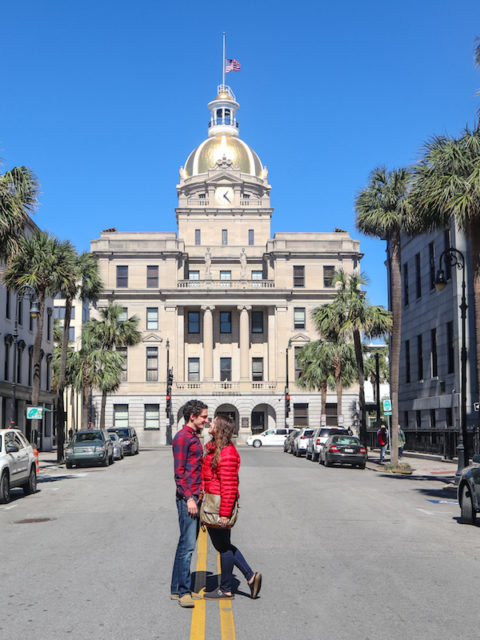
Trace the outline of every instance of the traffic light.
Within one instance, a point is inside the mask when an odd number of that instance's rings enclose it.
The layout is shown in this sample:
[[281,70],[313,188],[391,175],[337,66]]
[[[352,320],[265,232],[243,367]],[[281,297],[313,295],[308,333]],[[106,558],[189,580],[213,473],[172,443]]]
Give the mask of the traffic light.
[[290,395],[287,390],[285,393],[285,417],[289,418],[290,408]]
[[171,411],[171,396],[172,395],[168,394],[166,396],[166,409],[165,409],[167,416],[169,416]]
[[173,383],[173,369],[169,369],[167,379],[167,387],[170,389]]

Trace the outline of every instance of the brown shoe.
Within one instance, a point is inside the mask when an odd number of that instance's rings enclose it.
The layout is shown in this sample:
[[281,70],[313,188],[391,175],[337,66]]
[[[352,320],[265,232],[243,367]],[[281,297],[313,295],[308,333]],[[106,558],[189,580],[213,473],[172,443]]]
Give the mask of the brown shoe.
[[178,600],[179,598],[179,594],[173,593],[170,594],[170,599],[173,600]]
[[262,576],[260,573],[256,572],[253,579],[249,585],[252,599],[253,599],[257,598],[258,594],[260,591],[262,583]]
[[194,605],[194,601],[192,597],[189,593],[188,593],[184,595],[180,597],[179,596],[178,602],[181,607],[186,608],[192,608],[196,605]]
[[201,593],[193,592],[192,590],[191,595],[193,600],[200,600],[204,599],[203,596],[203,594]]

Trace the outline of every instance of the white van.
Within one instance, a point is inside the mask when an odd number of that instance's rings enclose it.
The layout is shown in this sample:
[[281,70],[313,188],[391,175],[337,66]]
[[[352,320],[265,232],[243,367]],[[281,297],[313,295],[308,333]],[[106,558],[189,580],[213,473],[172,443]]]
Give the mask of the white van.
[[278,428],[276,429],[269,429],[261,433],[250,436],[246,441],[247,445],[257,448],[263,446],[283,446],[285,440],[288,434],[296,429],[289,428]]

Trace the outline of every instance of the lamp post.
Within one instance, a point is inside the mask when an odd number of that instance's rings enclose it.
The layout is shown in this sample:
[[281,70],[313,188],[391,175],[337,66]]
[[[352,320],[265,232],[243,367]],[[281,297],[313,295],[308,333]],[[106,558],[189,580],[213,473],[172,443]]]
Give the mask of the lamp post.
[[35,319],[39,314],[39,306],[35,290],[30,284],[23,284],[16,292],[15,313],[13,337],[14,352],[13,363],[13,376],[12,389],[13,411],[13,421],[15,426],[17,426],[17,418],[18,420],[16,397],[17,375],[18,330],[19,305],[23,302],[24,298],[28,298],[30,301],[30,316]]
[[167,417],[166,436],[166,444],[171,446],[172,440],[172,433],[173,417],[171,403],[171,397],[173,378],[173,369],[170,368],[170,343],[167,337],[166,344],[167,355],[166,370],[166,413]]
[[285,400],[285,428],[288,428],[288,419],[290,411],[290,405],[289,382],[289,349],[291,345],[291,340],[289,340],[286,349],[285,353],[286,359],[286,367],[285,390],[284,394]]
[[444,270],[442,268],[442,261],[452,267],[457,267],[462,273],[462,289],[461,302],[459,306],[461,313],[462,341],[461,344],[461,422],[457,447],[458,457],[458,465],[456,473],[456,478],[457,484],[464,467],[468,465],[467,431],[466,420],[466,373],[467,359],[466,336],[466,316],[467,306],[466,299],[465,258],[463,253],[455,248],[448,248],[440,254],[439,264],[439,268],[436,275],[435,283],[435,287],[440,291],[446,287],[447,281]]

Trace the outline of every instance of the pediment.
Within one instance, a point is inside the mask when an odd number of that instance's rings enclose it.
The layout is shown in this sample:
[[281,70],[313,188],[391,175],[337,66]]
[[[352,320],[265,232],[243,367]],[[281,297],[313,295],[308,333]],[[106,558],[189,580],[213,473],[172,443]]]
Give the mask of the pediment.
[[154,343],[159,343],[163,341],[163,339],[159,336],[161,335],[152,332],[148,334],[143,337],[142,342],[147,343],[145,342]]
[[223,170],[216,172],[214,176],[209,176],[205,181],[205,185],[224,185],[228,183],[232,185],[239,184],[243,184],[244,180],[228,171]]
[[291,338],[291,343],[302,344],[306,344],[310,342],[311,342],[311,340],[307,335],[300,333],[295,335]]

